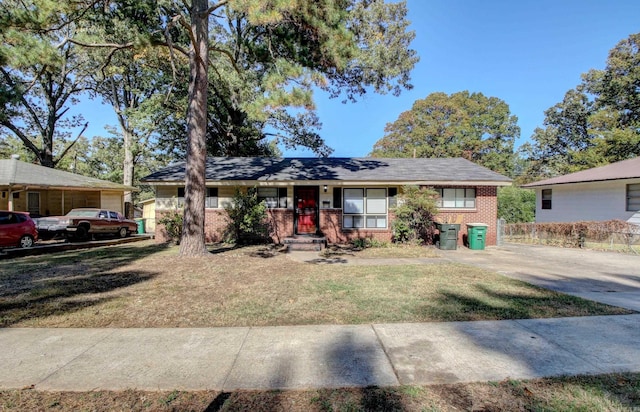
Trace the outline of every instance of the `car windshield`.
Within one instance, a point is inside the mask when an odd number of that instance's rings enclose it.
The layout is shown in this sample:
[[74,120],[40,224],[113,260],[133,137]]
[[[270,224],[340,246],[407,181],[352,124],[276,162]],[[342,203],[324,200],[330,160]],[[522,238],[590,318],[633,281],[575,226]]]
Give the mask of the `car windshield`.
[[75,209],[68,212],[66,216],[77,217],[95,217],[98,211],[94,210],[75,210]]

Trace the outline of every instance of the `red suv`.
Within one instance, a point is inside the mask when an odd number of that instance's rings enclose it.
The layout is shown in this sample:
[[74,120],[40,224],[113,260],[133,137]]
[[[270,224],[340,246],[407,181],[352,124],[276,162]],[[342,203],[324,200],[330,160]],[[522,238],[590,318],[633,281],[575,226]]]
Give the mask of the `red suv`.
[[38,234],[35,223],[30,217],[28,213],[11,211],[0,211],[0,247],[18,247],[27,248],[33,246],[38,238]]

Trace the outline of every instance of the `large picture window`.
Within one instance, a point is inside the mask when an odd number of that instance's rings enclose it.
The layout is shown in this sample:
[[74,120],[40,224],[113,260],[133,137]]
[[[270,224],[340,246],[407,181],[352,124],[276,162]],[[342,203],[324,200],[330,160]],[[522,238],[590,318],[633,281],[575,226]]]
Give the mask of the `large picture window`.
[[267,207],[271,209],[278,208],[287,208],[287,188],[281,188],[259,187],[257,191],[258,200],[265,201]]
[[387,190],[383,188],[373,188],[369,189],[359,188],[346,188],[343,192],[343,228],[387,228]]
[[439,196],[437,203],[438,207],[443,208],[463,208],[472,209],[476,208],[476,188],[440,188],[435,190],[437,191]]

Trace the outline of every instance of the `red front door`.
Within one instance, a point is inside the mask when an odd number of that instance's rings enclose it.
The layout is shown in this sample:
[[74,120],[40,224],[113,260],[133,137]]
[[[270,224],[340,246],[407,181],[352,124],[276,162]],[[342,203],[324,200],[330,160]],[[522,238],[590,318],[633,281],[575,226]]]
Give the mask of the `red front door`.
[[317,187],[296,187],[295,195],[296,209],[296,234],[314,234],[317,232],[318,216],[318,202],[319,188]]

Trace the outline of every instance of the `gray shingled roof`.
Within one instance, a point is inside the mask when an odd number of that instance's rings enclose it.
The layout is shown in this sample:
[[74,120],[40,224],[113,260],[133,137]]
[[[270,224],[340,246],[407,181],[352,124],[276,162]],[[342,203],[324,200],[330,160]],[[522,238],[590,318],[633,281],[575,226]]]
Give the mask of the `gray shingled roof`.
[[560,184],[576,183],[601,181],[640,178],[640,157],[636,157],[604,166],[573,173],[544,180],[527,184],[522,187],[536,187]]
[[[416,182],[434,183],[441,182],[481,182],[496,185],[505,185],[512,181],[508,178],[462,158],[397,158],[393,159],[377,158],[269,158],[216,157],[207,159],[206,181],[331,181],[335,180],[350,181]],[[183,182],[185,178],[185,163],[181,162],[167,167],[145,177],[141,180],[149,183],[158,182]]]
[[86,189],[128,191],[133,191],[138,190],[137,188],[63,171],[23,162],[12,158],[12,159],[0,159],[0,186],[17,186],[48,187],[78,189]]

